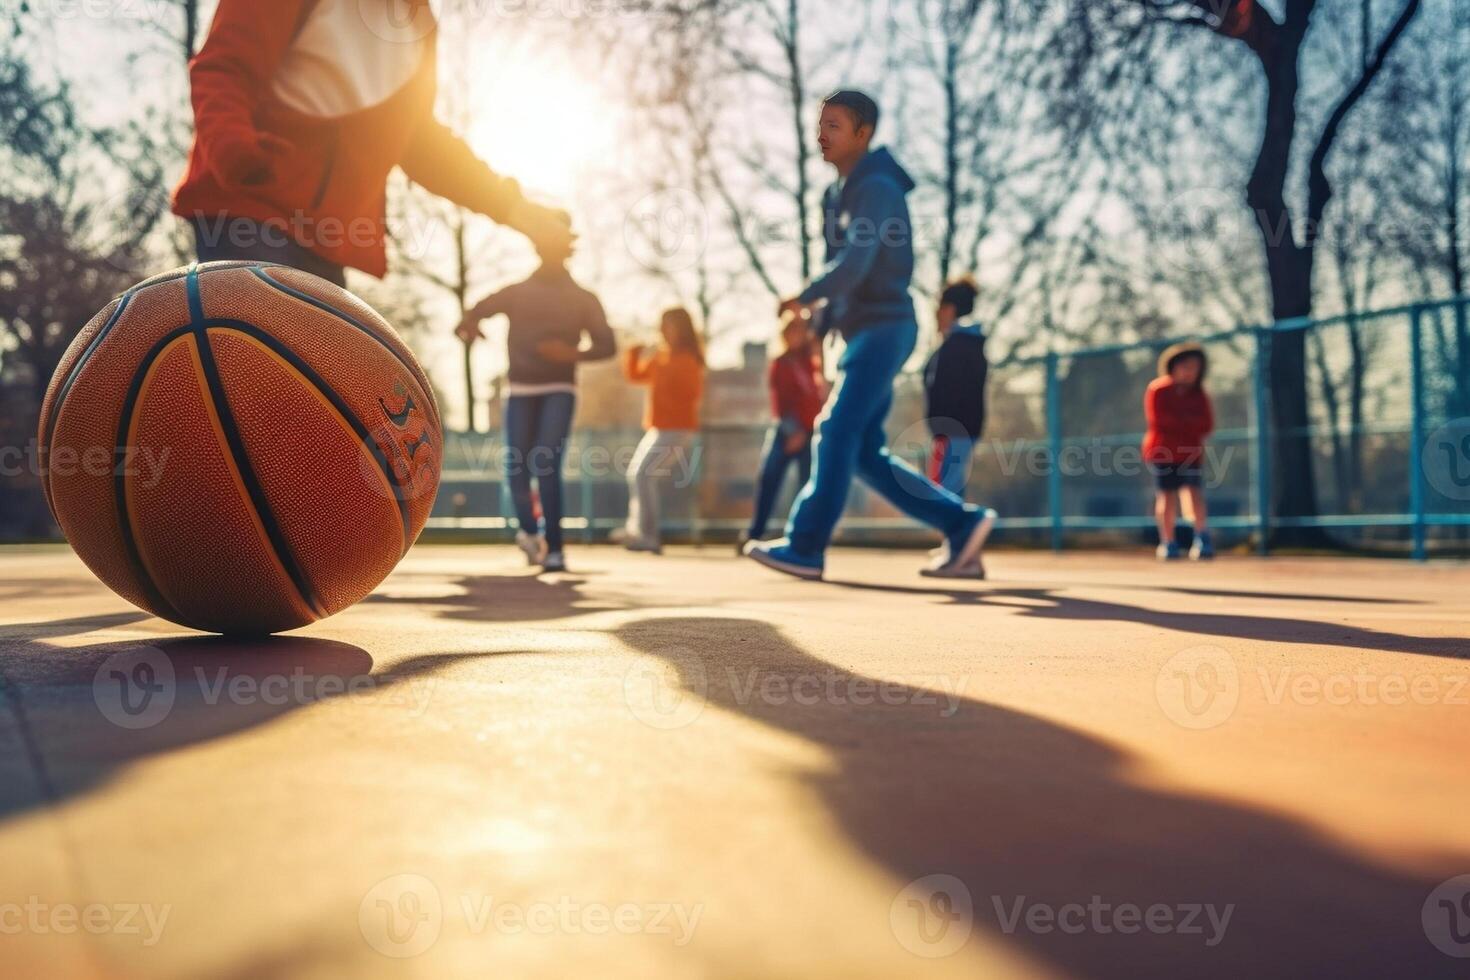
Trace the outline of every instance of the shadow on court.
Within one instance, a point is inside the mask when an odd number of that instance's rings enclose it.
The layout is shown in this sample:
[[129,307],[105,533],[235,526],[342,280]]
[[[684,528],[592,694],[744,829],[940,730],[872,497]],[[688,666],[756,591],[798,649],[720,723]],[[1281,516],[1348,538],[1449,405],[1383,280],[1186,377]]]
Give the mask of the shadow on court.
[[[984,588],[982,584],[967,589],[880,584],[834,580],[826,583],[846,589],[944,597],[959,605],[990,605],[1007,608],[1024,617],[1053,620],[1127,622],[1194,635],[1202,641],[1224,638],[1266,642],[1334,646],[1373,651],[1423,655],[1470,660],[1470,639],[1449,637],[1430,637],[1353,627],[1347,623],[1287,617],[1255,616],[1237,612],[1198,612],[1153,609],[1116,602],[1081,598],[1048,588]],[[1313,597],[1314,601],[1340,601],[1329,597]]]
[[[634,649],[669,661],[687,692],[715,707],[809,742],[831,756],[831,768],[801,778],[854,846],[893,876],[895,897],[905,884],[928,875],[949,874],[963,881],[973,902],[974,926],[1069,975],[1099,978],[1452,976],[1457,964],[1429,945],[1421,924],[1421,906],[1442,878],[1465,869],[1470,856],[1459,856],[1438,879],[1414,878],[1375,864],[1300,822],[1235,803],[1142,785],[1132,778],[1130,754],[1079,730],[970,697],[949,700],[943,685],[895,685],[882,703],[859,703],[842,692],[877,683],[798,649],[764,621],[727,618],[665,618],[629,625],[615,634]],[[1233,908],[1221,940],[1204,912],[1192,923],[1199,933],[1028,930],[1026,912],[1037,905],[1055,910],[1096,902],[1118,905]],[[761,694],[764,690],[791,691],[802,678],[830,695],[804,701]],[[933,896],[932,908],[953,914],[957,896]],[[722,651],[719,657],[701,657],[690,650]]]
[[427,693],[418,684],[429,674],[463,660],[498,654],[451,654],[409,658],[375,673],[373,657],[356,645],[320,638],[286,635],[245,640],[194,635],[62,647],[40,642],[146,619],[143,613],[121,613],[0,628],[0,820],[27,809],[50,806],[99,786],[134,761],[238,733],[312,706],[339,698],[377,698],[387,705],[410,707]]
[[378,592],[365,597],[364,603],[403,605],[419,610],[429,607],[438,607],[439,615],[461,621],[483,623],[513,622],[518,623],[546,621],[590,613],[631,608],[629,604],[589,597],[581,591],[587,580],[582,574],[559,574],[549,577],[523,573],[510,575],[500,574],[465,575],[453,578],[449,584],[453,590],[442,595],[396,595]]

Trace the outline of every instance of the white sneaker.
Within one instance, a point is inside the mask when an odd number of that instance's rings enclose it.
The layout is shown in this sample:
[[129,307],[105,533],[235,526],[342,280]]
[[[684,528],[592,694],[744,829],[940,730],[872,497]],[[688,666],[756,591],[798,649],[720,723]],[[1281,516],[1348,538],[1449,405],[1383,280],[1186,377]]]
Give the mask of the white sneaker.
[[995,510],[987,508],[980,512],[980,518],[962,540],[946,540],[929,564],[919,572],[922,576],[937,578],[975,578],[984,579],[986,575],[982,555],[984,545],[998,516]]
[[516,533],[515,543],[526,556],[529,565],[539,565],[546,555],[546,543],[543,536],[521,530]]
[[564,556],[561,551],[548,553],[542,563],[542,570],[545,572],[563,572],[567,570]]

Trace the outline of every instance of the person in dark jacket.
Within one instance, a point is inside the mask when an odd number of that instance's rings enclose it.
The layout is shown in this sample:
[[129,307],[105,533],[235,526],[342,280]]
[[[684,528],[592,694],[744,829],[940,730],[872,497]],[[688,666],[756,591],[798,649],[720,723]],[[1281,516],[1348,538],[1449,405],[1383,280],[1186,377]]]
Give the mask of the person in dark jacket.
[[1155,513],[1160,540],[1157,557],[1168,561],[1182,556],[1174,535],[1182,496],[1195,533],[1190,558],[1207,559],[1214,557],[1201,478],[1205,454],[1204,443],[1214,427],[1212,406],[1203,384],[1208,362],[1202,346],[1191,342],[1172,345],[1161,354],[1158,365],[1159,376],[1147,387],[1144,400],[1147,431],[1142,447],[1144,459],[1156,481]]
[[812,475],[794,505],[782,540],[747,543],[746,555],[768,567],[804,579],[822,578],[825,554],[856,476],[908,516],[940,531],[946,539],[939,554],[920,574],[944,577],[983,578],[982,548],[995,520],[995,511],[973,506],[934,484],[886,448],[885,420],[893,404],[893,383],[917,343],[917,320],[909,291],[914,267],[913,232],[906,196],[917,186],[886,148],[872,148],[879,108],[867,94],[840,90],[824,100],[818,124],[818,145],[839,176],[823,196],[823,230],[827,251],[827,267],[798,295],[780,304],[780,312],[806,317],[822,302],[824,329],[836,328],[847,342],[837,365],[838,380],[817,424]]
[[985,338],[980,326],[968,319],[973,312],[978,290],[973,280],[967,277],[950,283],[942,293],[937,315],[938,329],[944,339],[927,361],[923,372],[926,401],[926,418],[932,437],[929,478],[938,485],[960,497],[964,495],[975,445],[982,433],[985,417],[985,386],[988,364],[984,348]]
[[742,554],[745,541],[763,539],[787,472],[794,463],[803,486],[810,477],[812,437],[825,394],[825,386],[812,335],[804,319],[790,315],[784,320],[782,331],[783,353],[770,363],[768,374],[772,411],[775,422],[767,436],[751,524],[738,546]]
[[[598,298],[573,280],[565,265],[571,256],[570,237],[540,246],[541,265],[531,276],[485,297],[466,312],[456,332],[467,345],[483,337],[479,321],[502,314],[508,318],[507,342],[508,364],[504,417],[506,474],[519,528],[516,540],[531,564],[540,564],[545,572],[566,570],[561,529],[563,456],[575,406],[575,367],[580,362],[610,359],[616,352],[614,338]],[[530,483],[535,476],[542,514],[537,521]],[[561,219],[570,227],[570,217],[561,211]]]

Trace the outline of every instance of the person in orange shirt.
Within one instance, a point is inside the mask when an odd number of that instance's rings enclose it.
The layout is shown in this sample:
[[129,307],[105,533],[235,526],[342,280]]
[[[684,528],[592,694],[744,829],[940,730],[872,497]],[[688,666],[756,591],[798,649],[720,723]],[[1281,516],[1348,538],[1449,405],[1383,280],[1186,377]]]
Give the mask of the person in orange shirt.
[[651,352],[641,345],[630,346],[624,353],[624,371],[630,381],[650,386],[643,420],[646,431],[632,459],[627,478],[629,489],[629,510],[621,541],[630,550],[658,553],[661,549],[660,525],[659,482],[678,471],[688,480],[693,468],[692,452],[699,428],[699,410],[704,388],[705,362],[703,348],[688,310],[676,308],[663,312],[660,327],[663,342]]

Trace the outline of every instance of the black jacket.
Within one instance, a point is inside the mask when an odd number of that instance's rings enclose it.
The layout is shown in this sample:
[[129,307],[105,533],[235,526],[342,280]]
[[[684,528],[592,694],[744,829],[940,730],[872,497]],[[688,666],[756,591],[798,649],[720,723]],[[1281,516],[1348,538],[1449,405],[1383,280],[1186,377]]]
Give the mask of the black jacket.
[[979,439],[983,429],[985,417],[985,388],[988,364],[984,349],[985,336],[978,325],[956,325],[927,361],[924,370],[924,381],[926,397],[926,417],[932,434],[953,436],[963,432],[973,439]]

